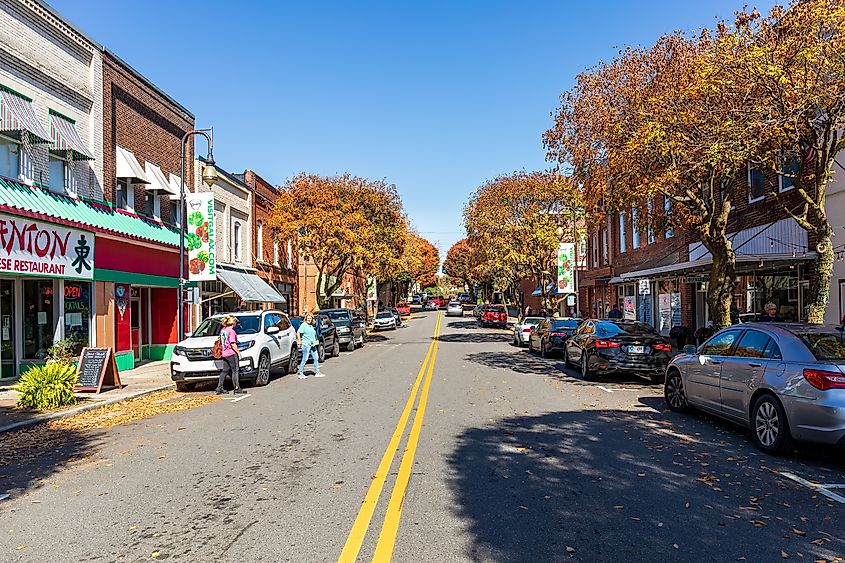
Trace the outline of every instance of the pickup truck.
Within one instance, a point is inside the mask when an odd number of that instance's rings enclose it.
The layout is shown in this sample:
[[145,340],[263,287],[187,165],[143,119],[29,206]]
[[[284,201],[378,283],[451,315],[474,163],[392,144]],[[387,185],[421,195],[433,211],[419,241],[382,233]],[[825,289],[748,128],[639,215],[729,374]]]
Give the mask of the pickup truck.
[[508,315],[504,305],[487,305],[478,320],[479,327],[490,326],[494,326],[504,328],[507,326]]

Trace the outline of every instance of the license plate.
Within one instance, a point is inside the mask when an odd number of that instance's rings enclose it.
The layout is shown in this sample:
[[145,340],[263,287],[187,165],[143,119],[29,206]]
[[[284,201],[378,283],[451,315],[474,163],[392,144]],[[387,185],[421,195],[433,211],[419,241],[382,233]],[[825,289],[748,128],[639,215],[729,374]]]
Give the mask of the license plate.
[[641,354],[645,353],[645,347],[643,346],[629,346],[628,349],[629,353],[637,354]]

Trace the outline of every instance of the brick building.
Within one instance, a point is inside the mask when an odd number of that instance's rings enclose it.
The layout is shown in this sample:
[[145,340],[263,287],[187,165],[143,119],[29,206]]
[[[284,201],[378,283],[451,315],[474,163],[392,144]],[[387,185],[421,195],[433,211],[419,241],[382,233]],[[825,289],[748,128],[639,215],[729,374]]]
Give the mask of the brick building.
[[[358,276],[351,272],[346,272],[340,285],[330,297],[330,307],[336,307],[367,310],[367,281],[365,276]],[[317,275],[319,271],[313,261],[300,255],[298,266],[298,300],[300,311],[313,311],[318,310],[317,301]],[[334,280],[324,277],[323,285],[330,285]]]
[[237,175],[252,189],[253,195],[252,231],[255,262],[258,276],[275,289],[286,301],[266,304],[294,315],[298,314],[297,275],[298,260],[294,254],[294,246],[291,240],[277,240],[272,231],[267,225],[277,194],[276,188],[252,170],[247,170],[241,175]]
[[[657,197],[643,205],[610,215],[588,238],[588,269],[580,278],[580,293],[583,315],[603,317],[613,304],[617,304],[627,318],[640,320],[653,325],[664,335],[674,326],[682,325],[693,330],[707,325],[710,321],[706,298],[706,288],[712,257],[692,233],[644,226],[641,214],[656,216],[671,212],[671,203]],[[762,171],[748,167],[730,186],[734,205],[727,229],[737,255],[735,297],[736,307],[742,319],[754,318],[768,300],[777,303],[781,316],[790,321],[803,318],[803,302],[808,285],[814,251],[806,233],[780,206],[774,193],[778,193],[785,205],[797,209],[799,195],[792,192],[788,180],[773,171]]]

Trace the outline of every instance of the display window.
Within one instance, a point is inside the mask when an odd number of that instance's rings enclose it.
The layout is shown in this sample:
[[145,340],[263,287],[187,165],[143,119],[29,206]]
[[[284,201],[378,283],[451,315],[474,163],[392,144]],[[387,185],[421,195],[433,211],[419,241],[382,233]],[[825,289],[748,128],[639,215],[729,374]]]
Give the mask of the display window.
[[64,302],[63,306],[65,330],[65,338],[73,340],[75,353],[81,353],[82,348],[91,345],[91,338],[92,286],[91,282],[77,281],[64,281]]

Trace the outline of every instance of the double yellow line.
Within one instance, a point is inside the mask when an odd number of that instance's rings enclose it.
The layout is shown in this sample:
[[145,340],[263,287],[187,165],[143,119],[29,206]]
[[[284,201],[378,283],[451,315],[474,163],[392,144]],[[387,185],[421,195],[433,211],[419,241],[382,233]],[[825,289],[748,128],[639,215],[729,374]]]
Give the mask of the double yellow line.
[[404,499],[407,490],[424,417],[433,370],[439,344],[442,315],[438,313],[433,338],[396,427],[376,472],[338,560],[339,563],[352,563],[356,561],[377,504],[418,394],[421,384],[422,390],[394,487],[389,501],[385,518],[378,540],[372,562],[390,562],[398,531]]

